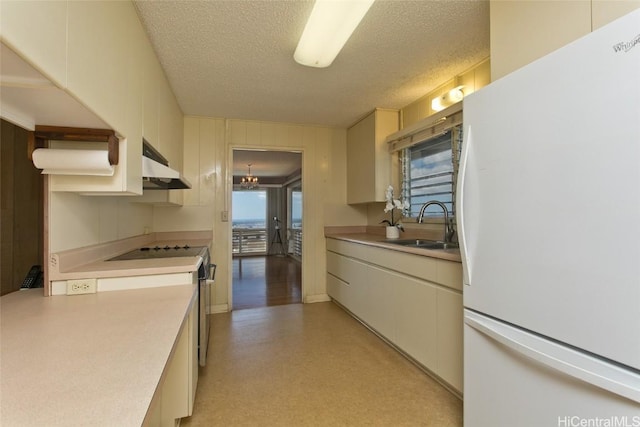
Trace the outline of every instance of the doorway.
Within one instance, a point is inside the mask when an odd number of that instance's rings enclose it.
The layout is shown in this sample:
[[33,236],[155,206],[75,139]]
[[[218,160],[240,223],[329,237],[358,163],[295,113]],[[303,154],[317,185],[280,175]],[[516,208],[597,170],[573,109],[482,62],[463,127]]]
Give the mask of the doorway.
[[231,211],[232,241],[232,296],[231,301],[233,310],[297,303],[302,303],[302,153],[298,152],[266,150],[233,149],[233,187]]

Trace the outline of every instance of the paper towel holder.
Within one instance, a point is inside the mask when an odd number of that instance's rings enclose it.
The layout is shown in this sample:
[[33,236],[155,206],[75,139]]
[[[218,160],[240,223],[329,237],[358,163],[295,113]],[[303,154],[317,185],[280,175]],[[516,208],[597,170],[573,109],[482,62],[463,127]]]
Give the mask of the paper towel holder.
[[28,133],[28,159],[32,161],[32,153],[37,148],[44,148],[48,140],[61,141],[92,142],[108,142],[108,159],[110,165],[117,165],[119,160],[119,140],[115,134],[115,131],[108,129],[101,129],[81,128],[52,126],[36,125],[34,131]]

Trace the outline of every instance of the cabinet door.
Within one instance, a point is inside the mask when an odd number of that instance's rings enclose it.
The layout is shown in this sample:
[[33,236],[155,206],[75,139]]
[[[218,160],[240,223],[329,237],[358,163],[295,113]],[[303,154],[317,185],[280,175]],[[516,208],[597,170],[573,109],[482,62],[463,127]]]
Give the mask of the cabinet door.
[[394,157],[389,153],[385,138],[392,133],[398,130],[398,111],[378,109],[348,129],[347,134],[347,203],[352,204],[384,201],[385,190],[390,185],[394,185],[396,189],[398,180],[393,172],[392,161]]
[[[183,172],[184,124],[183,116],[168,82],[163,76],[160,86],[159,95],[158,115],[159,119],[159,150],[166,158],[173,169]],[[183,205],[184,192],[173,190],[168,192],[169,203],[176,205]]]
[[124,131],[126,120],[126,112],[122,105],[127,99],[126,87],[127,71],[128,28],[131,23],[131,13],[136,14],[133,5],[129,2],[98,1],[86,2],[68,2],[68,88],[76,97],[115,129],[126,135]]
[[175,420],[189,415],[189,406],[188,402],[189,394],[189,382],[190,378],[189,365],[189,329],[188,320],[183,326],[174,349],[174,352],[166,369],[166,375],[162,385],[161,410],[162,425],[175,425]]
[[183,171],[183,166],[182,162],[183,158],[184,122],[182,112],[171,89],[168,81],[162,76],[159,88],[158,100],[159,136],[159,150],[166,158],[172,168],[179,171]]
[[592,10],[593,30],[601,27],[627,14],[636,9],[640,8],[640,0],[615,1],[607,0],[595,0],[591,2],[592,4]]
[[31,63],[47,77],[59,86],[66,87],[67,61],[67,1],[3,1],[0,5],[0,29],[3,41]]
[[396,342],[396,335],[397,293],[398,289],[404,285],[405,278],[393,272],[372,266],[366,266],[366,279],[363,284],[367,289],[367,303],[363,315],[363,320],[387,339],[393,342]]
[[458,292],[448,290],[439,287],[437,290],[437,356],[436,373],[455,388],[461,392],[463,387],[463,306],[462,295]]
[[166,368],[166,374],[162,385],[160,409],[161,413],[161,425],[174,426],[176,419],[192,415],[196,389],[198,368],[197,345],[198,306],[196,300],[191,305],[186,319],[176,342],[172,356]]
[[193,409],[194,405],[199,373],[198,345],[199,311],[199,307],[195,302],[188,317],[190,331],[189,336],[189,376],[188,415],[190,417],[193,413]]
[[148,48],[144,51],[143,64],[145,75],[143,93],[143,135],[146,141],[150,143],[156,150],[160,151],[159,142],[159,120],[158,116],[159,100],[159,88],[162,75],[162,71],[149,40],[144,40]]
[[591,31],[591,0],[575,0],[572,1],[491,1],[490,16],[491,46],[491,79],[494,81],[588,33]]
[[437,327],[436,294],[436,287],[426,282],[405,277],[399,276],[397,283],[396,328],[396,345],[427,368],[434,370],[437,358],[436,345]]
[[375,173],[375,116],[373,113],[347,130],[347,199],[348,203],[361,203],[374,201],[377,197],[374,193]]
[[88,176],[51,176],[51,190],[78,192],[89,194],[142,193],[142,141],[143,63],[142,54],[149,46],[144,44],[146,37],[133,5],[129,2],[94,1],[92,2],[68,2],[67,86],[70,93],[114,129],[121,139],[119,146],[119,163],[112,177]]

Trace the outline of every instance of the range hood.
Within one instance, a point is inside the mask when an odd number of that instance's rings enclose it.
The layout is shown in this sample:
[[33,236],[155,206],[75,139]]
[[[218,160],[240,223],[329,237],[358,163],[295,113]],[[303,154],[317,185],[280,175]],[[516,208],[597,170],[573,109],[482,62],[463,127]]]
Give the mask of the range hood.
[[169,167],[167,160],[145,140],[143,140],[143,155],[142,159],[143,189],[148,190],[190,189],[191,185],[181,173]]

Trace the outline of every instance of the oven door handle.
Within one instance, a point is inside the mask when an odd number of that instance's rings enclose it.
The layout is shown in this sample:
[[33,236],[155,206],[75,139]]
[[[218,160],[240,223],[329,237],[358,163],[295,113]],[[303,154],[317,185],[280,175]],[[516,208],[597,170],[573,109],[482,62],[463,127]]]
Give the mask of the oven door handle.
[[209,280],[213,281],[214,279],[215,281],[215,275],[217,267],[217,265],[212,263],[210,263],[209,266]]

